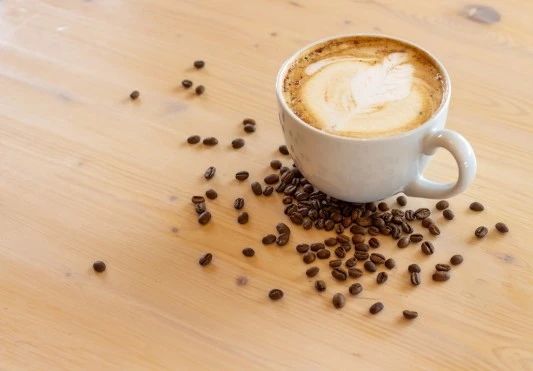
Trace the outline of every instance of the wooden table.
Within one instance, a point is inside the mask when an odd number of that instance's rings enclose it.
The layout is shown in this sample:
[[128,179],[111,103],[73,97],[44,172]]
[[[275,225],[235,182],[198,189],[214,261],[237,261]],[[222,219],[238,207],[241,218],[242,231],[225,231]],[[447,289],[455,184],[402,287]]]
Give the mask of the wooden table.
[[[531,242],[533,146],[533,55],[532,2],[526,0],[486,1],[501,14],[501,21],[485,25],[467,17],[466,1],[311,1],[147,0],[125,1],[5,0],[0,2],[0,307],[0,369],[131,370],[374,369],[533,370],[533,248]],[[447,223],[434,208],[434,201],[410,199],[408,207],[430,206],[443,233],[434,240],[437,252],[426,258],[416,245],[400,251],[391,239],[383,239],[382,252],[398,261],[386,285],[377,287],[374,276],[363,277],[364,292],[358,297],[348,297],[345,309],[335,310],[330,301],[335,292],[347,292],[347,284],[334,283],[323,260],[320,276],[330,285],[325,293],[317,294],[294,247],[300,241],[318,241],[331,234],[294,227],[290,244],[284,248],[261,245],[261,236],[275,231],[275,223],[286,220],[279,197],[254,197],[248,184],[270,173],[269,160],[277,158],[289,166],[291,162],[276,151],[282,141],[273,88],[277,68],[293,51],[311,41],[330,35],[363,32],[385,33],[405,38],[424,46],[441,58],[452,76],[454,88],[448,126],[463,133],[473,144],[479,160],[478,176],[467,192],[449,201],[457,219]],[[207,204],[214,217],[206,227],[199,226],[190,197],[213,187],[220,196]],[[430,281],[434,265],[459,252],[466,259],[445,285]],[[454,180],[456,171],[449,154],[438,152],[427,173],[437,180]],[[237,225],[233,199],[244,196],[251,221],[246,225]],[[193,134],[218,137],[220,144],[214,148],[187,145],[186,138]],[[413,289],[405,270],[410,262],[421,263],[423,284]],[[199,97],[180,86],[184,77],[206,86],[206,93]],[[244,134],[241,120],[249,116],[258,120],[256,133]],[[215,254],[213,264],[202,269],[197,260],[207,250]],[[277,303],[267,299],[271,288],[283,288],[286,297]],[[473,238],[473,230],[480,225],[489,226],[489,235],[481,241]],[[386,310],[374,317],[367,313],[370,305],[381,299]],[[410,323],[401,317],[402,309],[416,309],[421,316]],[[478,215],[467,208],[474,199],[483,202],[487,209]],[[238,170],[249,170],[252,177],[241,185],[233,177]],[[238,136],[246,138],[246,147],[233,151],[229,142]],[[218,168],[215,178],[207,183],[202,174],[210,164]],[[502,220],[512,229],[507,235],[498,235],[493,226]],[[94,273],[91,262],[100,259],[107,263],[107,272]],[[247,245],[256,249],[256,257],[246,259],[240,252]],[[191,62],[204,58],[207,67],[195,71]],[[131,102],[129,95],[136,88],[141,98]],[[238,277],[247,277],[247,285],[237,285]]]

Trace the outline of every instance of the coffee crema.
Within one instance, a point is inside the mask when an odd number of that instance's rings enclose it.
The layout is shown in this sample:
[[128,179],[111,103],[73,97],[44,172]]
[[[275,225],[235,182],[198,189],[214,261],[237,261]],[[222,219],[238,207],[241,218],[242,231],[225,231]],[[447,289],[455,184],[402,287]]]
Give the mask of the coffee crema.
[[301,53],[287,69],[283,83],[283,92],[285,101],[294,113],[309,125],[336,135],[363,138],[392,136],[412,130],[427,121],[440,108],[446,87],[442,72],[431,57],[421,50],[397,40],[372,36],[354,36],[327,41],[314,46]]

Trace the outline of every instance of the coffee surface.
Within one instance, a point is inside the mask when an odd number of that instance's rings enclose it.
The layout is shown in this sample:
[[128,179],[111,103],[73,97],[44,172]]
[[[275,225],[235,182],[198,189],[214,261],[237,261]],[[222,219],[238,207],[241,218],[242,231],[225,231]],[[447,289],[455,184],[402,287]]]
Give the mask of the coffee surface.
[[284,98],[291,110],[305,122],[319,129],[341,136],[364,138],[392,136],[414,129],[429,119],[440,107],[446,87],[442,73],[431,57],[424,52],[400,41],[377,37],[356,36],[332,40],[315,46],[303,52],[288,68],[283,83]]

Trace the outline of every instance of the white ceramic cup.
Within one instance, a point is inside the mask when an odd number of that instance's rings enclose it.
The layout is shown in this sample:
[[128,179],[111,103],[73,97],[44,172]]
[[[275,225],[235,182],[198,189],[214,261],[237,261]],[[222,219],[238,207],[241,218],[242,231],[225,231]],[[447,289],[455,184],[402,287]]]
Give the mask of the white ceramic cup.
[[[276,84],[276,92],[279,108],[279,116],[288,148],[297,167],[312,184],[324,193],[341,200],[353,202],[369,202],[383,199],[401,192],[409,196],[440,199],[448,198],[465,190],[475,177],[476,169],[476,158],[471,146],[466,139],[455,131],[444,129],[448,112],[451,93],[451,84],[449,76],[443,65],[431,54],[420,47],[404,40],[388,36],[364,34],[366,35],[347,35],[324,39],[304,47],[292,55],[282,66],[278,74]],[[307,124],[291,111],[283,97],[283,81],[288,68],[295,59],[308,49],[330,40],[358,36],[369,36],[397,40],[424,51],[431,57],[440,68],[447,87],[440,109],[425,123],[410,131],[395,136],[370,138],[354,138],[335,135],[315,128]],[[439,183],[424,178],[423,173],[432,156],[440,146],[450,152],[456,160],[458,168],[458,180],[453,183]]]

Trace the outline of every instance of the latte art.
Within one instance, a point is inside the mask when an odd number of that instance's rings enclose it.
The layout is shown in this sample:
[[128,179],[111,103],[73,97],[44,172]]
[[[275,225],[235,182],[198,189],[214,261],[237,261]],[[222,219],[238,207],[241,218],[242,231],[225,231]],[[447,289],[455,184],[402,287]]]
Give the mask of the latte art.
[[393,40],[383,39],[361,40],[358,36],[356,45],[350,38],[335,45],[321,46],[305,55],[288,72],[285,81],[285,99],[296,114],[309,124],[326,131],[341,135],[357,137],[368,137],[393,135],[413,129],[429,119],[439,107],[442,99],[443,86],[437,68],[428,59],[422,59],[422,52]]

